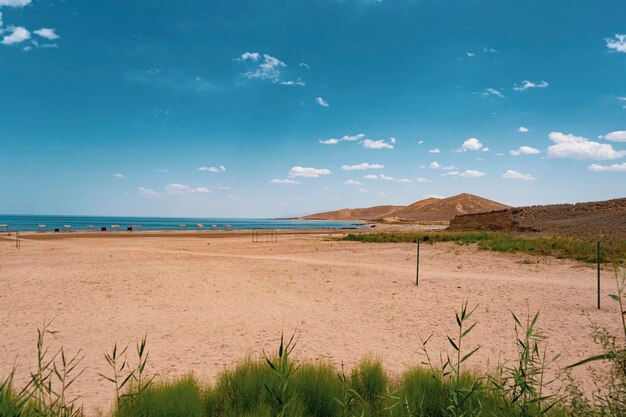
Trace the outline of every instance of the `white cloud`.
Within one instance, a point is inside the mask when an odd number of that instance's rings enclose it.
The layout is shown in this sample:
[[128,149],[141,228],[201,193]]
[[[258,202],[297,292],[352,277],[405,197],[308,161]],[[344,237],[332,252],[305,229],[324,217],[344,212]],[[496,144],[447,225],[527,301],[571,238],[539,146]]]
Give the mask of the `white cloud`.
[[591,141],[586,138],[559,132],[551,132],[548,138],[556,144],[550,146],[547,153],[548,157],[557,158],[564,158],[581,160],[585,159],[600,160],[608,160],[617,159],[626,156],[626,151],[617,151],[609,144],[602,144],[597,142]]
[[423,140],[419,140],[418,143],[418,145],[420,145],[424,143],[424,141]]
[[418,183],[430,183],[431,181],[425,178],[419,177],[414,180]]
[[522,126],[520,126],[517,131],[521,133],[525,133],[529,131],[530,130],[526,127]]
[[166,192],[171,195],[184,195],[189,194],[208,193],[211,191],[205,187],[191,187],[187,185],[183,184],[175,183],[171,183],[173,184],[168,184],[164,187]]
[[604,165],[592,164],[587,168],[589,171],[596,172],[610,171],[617,172],[626,172],[626,162],[621,164]]
[[482,147],[482,152],[489,152],[490,150],[490,148],[488,147],[484,147],[483,149]]
[[120,173],[115,173],[111,175],[112,177],[119,178],[126,178],[126,176],[124,174]]
[[2,21],[3,15],[1,11],[0,12],[0,32],[3,30],[1,29],[3,25],[3,19]]
[[467,170],[463,172],[455,171],[451,171],[445,174],[442,175],[446,176],[461,177],[470,178],[474,178],[481,177],[486,175],[486,173],[476,170]]
[[169,170],[167,169],[153,169],[153,172],[158,173],[169,173]]
[[317,97],[315,100],[317,104],[321,106],[326,108],[330,107],[329,103],[323,98],[321,97]]
[[470,58],[475,57],[476,54],[472,52],[466,52],[466,56]]
[[356,141],[362,139],[366,137],[366,135],[362,133],[355,135],[346,135],[341,138],[341,141]]
[[434,161],[430,163],[429,167],[432,169],[437,169],[441,168],[441,166],[438,162]]
[[378,178],[378,176],[373,174],[369,174],[365,176],[364,175],[364,179],[371,180],[377,180]]
[[143,187],[139,187],[138,189],[138,193],[145,196],[154,197],[159,196],[159,193],[152,189]]
[[359,188],[358,191],[363,193],[367,193],[368,191],[367,189],[363,188]]
[[358,181],[351,179],[344,181],[345,186],[346,185],[355,186],[362,185],[362,183]]
[[269,182],[271,183],[278,184],[300,184],[300,182],[295,180],[289,179],[273,179]]
[[60,38],[60,37],[57,33],[56,35],[55,29],[51,28],[42,28],[32,32],[39,36],[49,40],[54,40]]
[[284,62],[268,54],[263,54],[261,60],[261,54],[254,52],[245,52],[235,61],[242,62],[249,61],[255,63],[256,66],[251,70],[243,73],[242,76],[249,79],[256,79],[269,80],[274,83],[278,83],[280,81],[281,73],[281,69],[287,66]]
[[17,27],[11,26],[6,29],[12,33],[3,37],[1,43],[5,45],[11,45],[20,43],[29,39],[31,36],[29,31],[23,27]]
[[440,169],[447,170],[456,170],[459,168],[453,165],[449,165],[451,166],[445,166]]
[[290,86],[304,86],[307,84],[299,79],[295,80],[297,81],[290,80],[288,81],[284,81],[280,82],[281,85]]
[[343,170],[349,171],[356,170],[379,169],[383,169],[385,165],[377,164],[372,164],[365,162],[360,164],[354,165],[344,165],[340,168]]
[[367,149],[392,149],[394,148],[395,138],[390,138],[390,139],[389,143],[383,140],[378,140],[366,139],[362,141],[362,146]]
[[607,38],[606,40],[606,44],[609,49],[612,49],[618,52],[626,53],[626,34],[617,34],[616,33],[615,38]]
[[482,149],[485,146],[476,138],[470,138],[466,140],[465,140],[462,145],[456,152],[475,151]]
[[397,182],[400,183],[410,184],[414,182],[413,181],[409,179],[405,178],[400,178],[402,179],[398,179]]
[[226,168],[222,165],[218,165],[220,166],[214,166],[208,167],[206,166],[198,167],[198,170],[203,171],[211,172],[215,173],[220,172],[225,172],[226,170]]
[[220,190],[229,190],[232,188],[229,186],[218,186],[217,188]]
[[603,136],[603,138],[610,141],[619,142],[626,142],[626,131],[613,131]]
[[298,65],[301,67],[303,67],[307,69],[310,69],[310,66],[306,63],[302,62]]
[[[626,102],[626,97],[618,97],[616,98],[620,101],[624,101]],[[626,104],[622,106],[622,108],[626,109]]]
[[23,7],[27,5],[31,4],[32,0],[0,0],[0,7],[4,6],[9,7]]
[[393,181],[394,179],[393,177],[384,175],[385,174],[380,174],[379,179],[389,181]]
[[537,88],[547,88],[549,85],[549,83],[545,81],[541,80],[540,82],[532,82],[527,80],[523,80],[521,84],[515,84],[513,88],[516,91],[524,91],[528,89]]
[[502,176],[502,178],[508,179],[525,180],[535,180],[536,178],[529,174],[524,174],[517,171],[511,170],[507,170]]
[[332,138],[324,140],[319,140],[319,143],[323,144],[334,145],[339,143],[340,139]]
[[289,174],[290,177],[297,177],[316,178],[322,175],[328,175],[333,173],[328,169],[323,169],[308,167],[295,166],[290,169]]
[[500,98],[504,98],[505,97],[500,91],[493,88],[487,88],[480,94],[484,97],[495,96]]
[[433,148],[435,149],[431,149],[427,152],[431,153],[436,154],[441,152],[439,148]]
[[538,154],[542,153],[538,149],[528,146],[522,146],[517,149],[518,150],[513,150],[509,151],[509,154],[513,156],[518,156],[523,154],[526,155]]

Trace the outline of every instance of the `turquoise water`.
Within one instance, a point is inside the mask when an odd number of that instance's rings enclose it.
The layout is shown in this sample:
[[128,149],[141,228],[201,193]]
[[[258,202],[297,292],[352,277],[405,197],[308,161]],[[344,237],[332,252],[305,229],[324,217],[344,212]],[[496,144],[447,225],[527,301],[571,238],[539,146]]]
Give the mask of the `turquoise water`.
[[[0,215],[0,231],[34,231],[39,230],[52,231],[56,229],[63,230],[100,230],[104,227],[110,231],[112,225],[118,225],[120,230],[125,230],[129,227],[133,227],[133,230],[195,230],[198,224],[203,224],[206,231],[215,228],[222,231],[229,225],[233,230],[252,229],[317,229],[358,228],[362,226],[351,222],[324,221],[281,220],[263,219],[213,218],[177,218],[155,217],[121,217],[87,216],[39,215]],[[65,228],[64,225],[70,225],[71,229]],[[46,225],[41,229],[39,225]]]

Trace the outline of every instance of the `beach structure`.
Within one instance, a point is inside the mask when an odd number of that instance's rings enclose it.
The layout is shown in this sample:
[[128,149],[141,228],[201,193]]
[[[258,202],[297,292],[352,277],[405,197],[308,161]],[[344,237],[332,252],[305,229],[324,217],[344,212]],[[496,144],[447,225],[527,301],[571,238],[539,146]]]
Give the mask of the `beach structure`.
[[1,228],[4,232],[8,232],[9,224],[0,224],[0,230]]
[[211,227],[212,230],[218,230],[218,225],[216,224],[212,224]]
[[44,232],[46,228],[46,225],[44,224],[39,224],[38,227],[38,232]]
[[72,230],[72,225],[71,225],[65,224],[67,225],[63,225],[63,228],[65,232],[71,232]]
[[95,231],[95,225],[90,224],[88,225],[87,226],[87,231],[91,232]]
[[178,226],[179,230],[185,230],[187,226],[186,224],[179,224]]
[[111,231],[119,231],[120,229],[120,225],[114,224],[115,225],[111,225]]
[[232,230],[232,225],[230,224],[225,224],[224,226],[224,230]]
[[196,223],[196,229],[199,230],[203,230],[204,228],[204,224],[202,224],[198,223],[197,225]]
[[108,229],[104,226],[102,226],[100,230],[102,232],[106,232],[107,230]]

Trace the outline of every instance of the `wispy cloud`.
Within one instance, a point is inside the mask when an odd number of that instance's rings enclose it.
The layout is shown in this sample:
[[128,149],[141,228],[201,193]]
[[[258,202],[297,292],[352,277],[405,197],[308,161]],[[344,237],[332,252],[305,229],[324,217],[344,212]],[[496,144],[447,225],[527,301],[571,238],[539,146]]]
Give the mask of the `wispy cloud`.
[[7,7],[23,7],[28,5],[31,4],[32,0],[0,0],[0,7],[4,6]]
[[460,177],[469,178],[474,178],[481,177],[486,175],[486,173],[476,170],[467,170],[462,172],[456,171],[451,171],[445,174],[442,175],[444,176]]
[[413,182],[413,181],[407,178],[402,178],[400,179],[399,179],[395,182],[407,184],[412,184]]
[[273,179],[269,182],[275,184],[284,184],[289,185],[300,184],[300,182],[296,180],[290,179]]
[[308,167],[295,166],[290,169],[289,174],[290,177],[298,177],[313,178],[317,178],[322,175],[328,175],[332,174],[332,171],[328,169]]
[[375,164],[369,164],[371,163],[364,162],[364,163],[353,165],[344,165],[340,168],[343,170],[350,171],[357,170],[378,169],[383,169],[384,165],[373,163]]
[[356,180],[350,179],[349,179],[345,181],[344,182],[345,185],[356,186],[362,185],[362,183]]
[[431,149],[427,152],[434,154],[437,154],[441,152],[439,148],[433,148],[435,149]]
[[548,82],[542,80],[538,82],[534,82],[526,80],[522,80],[521,84],[515,84],[513,88],[516,91],[524,91],[529,89],[540,88],[546,88],[550,85],[549,84]]
[[610,49],[614,50],[618,52],[626,53],[626,34],[616,34],[614,38],[607,38],[606,41],[606,46]]
[[626,161],[625,163],[619,164],[605,165],[591,164],[587,169],[592,172],[603,172],[607,171],[618,172],[625,172],[626,174]]
[[617,159],[626,156],[626,151],[617,151],[609,144],[602,144],[580,136],[576,136],[572,134],[566,134],[559,132],[550,132],[549,139],[556,144],[548,147],[547,157],[582,160],[586,159],[597,160],[608,160]]
[[341,138],[331,138],[324,140],[319,140],[320,143],[325,144],[330,144],[332,145],[340,143],[338,142],[351,141],[356,141],[362,139],[366,137],[366,135],[362,133],[358,133],[360,134],[352,135],[345,135]]
[[250,62],[254,64],[251,70],[242,73],[242,76],[249,79],[255,79],[268,80],[274,83],[280,82],[281,74],[281,70],[287,66],[284,62],[279,59],[268,54],[261,54],[257,52],[245,52],[240,57],[235,60],[242,63]]
[[226,170],[226,168],[222,165],[218,165],[220,166],[209,166],[211,167],[206,166],[202,166],[197,168],[199,171],[214,172],[212,173],[225,172]]
[[322,97],[319,97],[315,98],[316,103],[321,106],[326,108],[330,107],[329,103]]
[[434,161],[430,163],[429,166],[432,169],[437,169],[441,168],[441,166],[438,162]]
[[169,170],[167,169],[153,169],[153,172],[158,173],[169,173]]
[[111,176],[115,178],[118,178],[122,179],[127,177],[124,174],[120,173],[115,173],[111,175]]
[[529,174],[524,174],[520,172],[513,170],[507,170],[502,176],[502,178],[508,179],[523,180],[536,180],[536,178]]
[[417,177],[415,181],[418,183],[428,183],[432,182],[432,181],[426,178],[421,177]]
[[540,154],[541,153],[538,149],[528,146],[522,146],[517,149],[518,150],[513,150],[509,151],[509,154],[513,156],[526,155]]
[[160,194],[156,191],[152,189],[143,187],[139,187],[138,189],[138,193],[141,195],[151,197],[158,197]]
[[530,130],[526,127],[522,126],[520,126],[517,131],[521,133],[526,133]]
[[500,98],[504,98],[505,97],[502,92],[496,89],[489,87],[491,88],[487,88],[480,94],[484,97],[495,96]]
[[201,194],[208,193],[211,191],[205,187],[190,187],[189,185],[176,183],[171,183],[173,184],[168,184],[164,187],[167,194],[172,195],[180,195],[197,194]]

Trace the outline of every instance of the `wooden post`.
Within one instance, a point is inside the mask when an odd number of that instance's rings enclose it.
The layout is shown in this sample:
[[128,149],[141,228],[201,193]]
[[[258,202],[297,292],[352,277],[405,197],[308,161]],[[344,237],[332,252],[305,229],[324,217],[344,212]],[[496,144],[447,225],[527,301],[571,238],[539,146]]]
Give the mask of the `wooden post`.
[[417,242],[417,253],[416,272],[416,286],[420,285],[419,284],[419,271],[420,253],[420,240],[418,237]]
[[601,284],[600,280],[601,276],[601,264],[600,266],[601,261],[600,246],[600,241],[597,241],[597,309],[601,309],[601,298],[600,294]]

